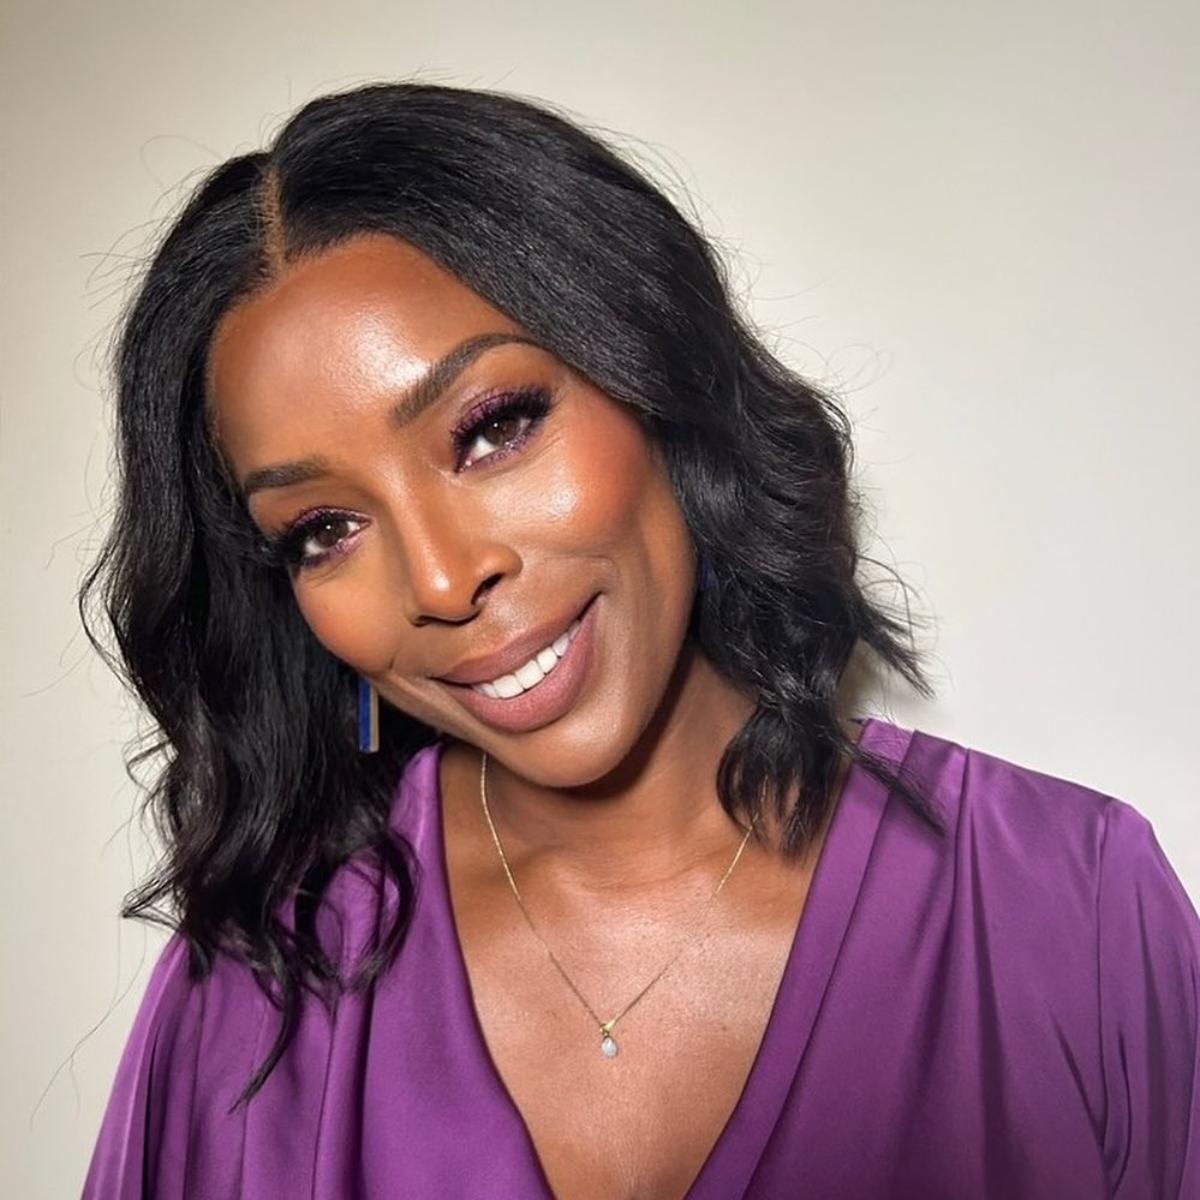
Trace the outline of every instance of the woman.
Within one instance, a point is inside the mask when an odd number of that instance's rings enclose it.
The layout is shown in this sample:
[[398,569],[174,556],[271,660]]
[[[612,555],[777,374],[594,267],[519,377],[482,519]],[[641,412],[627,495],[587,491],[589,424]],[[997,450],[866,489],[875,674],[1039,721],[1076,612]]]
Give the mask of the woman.
[[645,177],[575,125],[513,97],[423,85],[384,85],[319,99],[295,114],[268,151],[230,160],[202,183],[167,235],[127,313],[118,350],[121,508],[84,600],[101,586],[127,675],[161,726],[167,763],[152,796],[169,852],[157,874],[126,903],[127,916],[174,904],[178,928],[156,966],[123,1057],[85,1187],[85,1197],[685,1197],[1178,1197],[1200,1195],[1200,923],[1145,819],[1120,800],[885,721],[846,715],[841,684],[858,647],[929,693],[906,626],[859,586],[848,427],[836,405],[776,361],[735,312],[716,256]]

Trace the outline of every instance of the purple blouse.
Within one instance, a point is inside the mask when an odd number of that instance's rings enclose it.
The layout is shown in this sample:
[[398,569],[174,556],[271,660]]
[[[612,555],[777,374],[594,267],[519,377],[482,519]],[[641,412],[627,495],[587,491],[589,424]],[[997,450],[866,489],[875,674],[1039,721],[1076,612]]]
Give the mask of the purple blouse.
[[[1200,1198],[1200,920],[1144,817],[1127,803],[937,737],[870,717],[862,743],[912,770],[947,818],[948,835],[940,840],[858,766],[848,772],[758,1053],[736,1105],[685,1200],[1045,1198],[1049,1200]],[[84,1200],[266,1200],[430,1197],[445,1200],[552,1200],[531,1137],[489,1054],[476,1013],[448,899],[439,793],[440,740],[412,758],[396,791],[395,822],[413,843],[424,870],[411,934],[390,971],[369,990],[342,998],[332,1019],[317,1003],[306,1004],[296,1038],[255,1099],[232,1114],[227,1111],[274,1039],[277,1017],[244,967],[224,956],[205,982],[187,980],[185,945],[174,935],[154,968],[121,1060],[84,1187]],[[366,875],[344,869],[334,881],[330,908],[345,929],[342,955],[356,953],[379,916],[379,903]]]

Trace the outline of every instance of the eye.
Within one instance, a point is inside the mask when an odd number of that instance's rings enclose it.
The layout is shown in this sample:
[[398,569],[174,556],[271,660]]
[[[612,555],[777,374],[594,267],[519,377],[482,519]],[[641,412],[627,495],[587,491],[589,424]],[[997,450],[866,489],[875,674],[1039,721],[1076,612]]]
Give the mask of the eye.
[[[483,460],[494,460],[506,457],[528,441],[554,405],[550,395],[541,386],[490,396],[472,407],[452,433],[456,467],[468,468]],[[325,509],[304,515],[278,533],[264,536],[263,544],[269,564],[299,572],[310,570],[347,552],[354,539],[368,522],[352,513]]]
[[330,510],[322,510],[299,518],[278,534],[265,537],[268,555],[275,564],[300,571],[310,569],[347,551],[350,542],[365,524],[363,520],[348,513]]
[[[452,433],[456,463],[461,470],[482,460],[506,457],[527,440],[552,408],[551,399],[544,389],[536,387],[521,391],[489,397],[471,409]],[[464,459],[469,451],[473,457]]]

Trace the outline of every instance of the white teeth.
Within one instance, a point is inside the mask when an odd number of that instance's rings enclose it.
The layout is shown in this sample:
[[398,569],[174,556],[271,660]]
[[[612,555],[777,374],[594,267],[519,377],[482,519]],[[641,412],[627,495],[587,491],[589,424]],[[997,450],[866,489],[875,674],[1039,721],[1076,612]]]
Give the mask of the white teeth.
[[549,646],[541,650],[530,660],[515,671],[488,682],[471,685],[473,689],[493,698],[511,698],[535,686],[554,669],[575,636],[581,624],[580,619],[575,619],[565,632]]
[[515,676],[523,689],[527,689],[532,687],[543,679],[545,674],[535,658],[517,670]]
[[524,689],[514,675],[506,675],[495,681],[492,685],[497,695],[502,698],[510,698],[520,693]]

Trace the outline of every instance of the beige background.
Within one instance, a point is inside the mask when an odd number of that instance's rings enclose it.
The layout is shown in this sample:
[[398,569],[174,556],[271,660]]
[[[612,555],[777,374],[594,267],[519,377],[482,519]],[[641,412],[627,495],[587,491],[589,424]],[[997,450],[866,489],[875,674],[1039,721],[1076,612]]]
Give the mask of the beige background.
[[119,1054],[160,937],[116,918],[117,904],[147,862],[121,757],[135,714],[79,632],[72,594],[107,518],[108,412],[97,369],[118,303],[155,230],[208,165],[258,145],[293,107],[323,91],[396,76],[507,89],[553,100],[595,124],[631,135],[639,154],[690,191],[706,227],[736,259],[739,287],[788,360],[841,390],[854,415],[880,556],[901,568],[936,627],[932,665],[942,695],[932,707],[892,694],[892,717],[1124,798],[1146,814],[1193,897],[1200,896],[1200,811],[1192,761],[1200,639],[1196,633],[1199,427],[1196,390],[1200,92],[1200,9],[1192,2],[931,3],[557,3],[143,2],[32,0],[4,5],[0,453],[3,663],[3,1012],[0,1194],[23,1199],[77,1195]]

